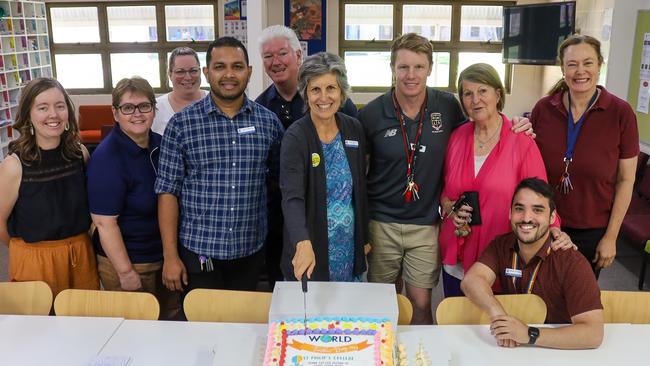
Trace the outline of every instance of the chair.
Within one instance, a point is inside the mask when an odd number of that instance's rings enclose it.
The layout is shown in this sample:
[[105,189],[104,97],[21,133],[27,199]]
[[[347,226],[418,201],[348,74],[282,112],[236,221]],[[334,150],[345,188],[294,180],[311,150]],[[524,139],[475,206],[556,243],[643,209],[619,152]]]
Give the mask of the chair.
[[[490,322],[488,315],[466,297],[448,297],[443,300],[436,309],[436,318],[438,325],[469,324],[489,324]],[[544,324],[547,312],[545,303],[539,296],[532,294],[518,294],[516,295],[497,295],[496,298],[501,303],[508,314],[516,317],[526,324]]]
[[643,324],[650,324],[650,292],[620,291],[601,291],[601,299],[604,310],[604,319],[605,323],[620,323]]
[[412,305],[410,301],[405,295],[397,294],[397,300],[399,312],[398,321],[398,325],[410,325],[413,313],[413,309]]
[[620,233],[627,238],[629,243],[642,251],[641,258],[642,264],[639,276],[638,289],[642,291],[645,277],[646,264],[650,256],[647,243],[650,242],[650,225],[647,224],[650,222],[650,164],[643,167],[644,172],[641,180],[637,185],[631,200],[630,205],[621,225]]
[[272,294],[267,292],[257,292],[207,289],[194,289],[185,296],[183,307],[186,316],[189,321],[214,322],[249,323],[268,323]]
[[160,309],[159,304],[155,296],[149,293],[141,292],[109,291],[68,289],[58,294],[54,302],[54,308],[57,316],[84,316],[107,317],[121,317],[127,319],[152,320],[158,320]]
[[112,109],[110,105],[81,105],[79,108],[79,116],[78,121],[79,125],[81,142],[85,144],[98,144],[101,139],[101,129],[103,125],[112,124],[114,120]]
[[29,281],[25,282],[0,282],[0,314],[25,315],[49,315],[52,305],[53,294],[50,288],[45,282],[39,281]]

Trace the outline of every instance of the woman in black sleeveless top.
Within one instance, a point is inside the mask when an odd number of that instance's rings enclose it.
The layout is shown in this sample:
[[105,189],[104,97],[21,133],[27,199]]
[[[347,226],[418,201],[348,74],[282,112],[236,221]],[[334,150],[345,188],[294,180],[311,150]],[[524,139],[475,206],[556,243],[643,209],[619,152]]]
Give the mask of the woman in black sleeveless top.
[[54,295],[66,288],[99,289],[96,262],[88,232],[90,223],[85,182],[85,163],[89,154],[79,139],[79,132],[71,99],[57,80],[46,78],[32,80],[23,90],[13,128],[21,135],[9,144],[9,154],[0,165],[0,223],[0,242],[9,243],[9,281],[43,280],[50,286]]

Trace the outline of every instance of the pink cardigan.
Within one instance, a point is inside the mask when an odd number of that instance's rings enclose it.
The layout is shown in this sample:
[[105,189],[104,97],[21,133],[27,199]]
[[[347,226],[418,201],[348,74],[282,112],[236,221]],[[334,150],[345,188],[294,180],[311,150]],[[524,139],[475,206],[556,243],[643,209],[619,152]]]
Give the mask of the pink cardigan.
[[[510,231],[509,213],[512,196],[515,188],[523,178],[536,177],[547,181],[544,163],[538,148],[533,139],[524,133],[515,133],[511,131],[512,123],[502,114],[503,122],[499,141],[490,153],[479,171],[478,176],[474,177],[474,122],[466,123],[455,130],[452,134],[447,148],[444,167],[444,188],[441,196],[455,201],[464,191],[478,191],[482,225],[472,226],[471,234],[461,239],[454,234],[454,224],[452,219],[444,219],[439,238],[443,264],[454,265],[460,260],[465,271],[475,262],[495,236],[506,233]],[[559,219],[552,225],[559,226]]]

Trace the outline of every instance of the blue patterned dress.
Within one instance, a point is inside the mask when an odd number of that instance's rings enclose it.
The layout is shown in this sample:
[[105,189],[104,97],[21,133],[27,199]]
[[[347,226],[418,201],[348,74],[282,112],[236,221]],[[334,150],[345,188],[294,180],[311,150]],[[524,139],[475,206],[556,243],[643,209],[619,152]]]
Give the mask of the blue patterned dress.
[[354,228],[353,185],[352,176],[341,137],[339,133],[330,144],[322,143],[326,174],[327,198],[328,236],[329,269],[330,281],[356,281],[360,280],[354,275]]

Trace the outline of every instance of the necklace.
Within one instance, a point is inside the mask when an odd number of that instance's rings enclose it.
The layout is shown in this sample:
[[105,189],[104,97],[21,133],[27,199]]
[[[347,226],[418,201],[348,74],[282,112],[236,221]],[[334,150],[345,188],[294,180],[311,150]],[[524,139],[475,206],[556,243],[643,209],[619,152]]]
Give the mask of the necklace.
[[496,135],[500,132],[502,125],[502,121],[501,121],[498,128],[497,128],[489,138],[485,140],[481,140],[478,136],[478,133],[475,131],[474,135],[477,143],[478,143],[479,149],[483,149],[485,145],[493,140]]

